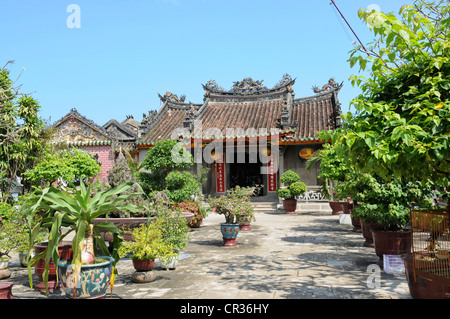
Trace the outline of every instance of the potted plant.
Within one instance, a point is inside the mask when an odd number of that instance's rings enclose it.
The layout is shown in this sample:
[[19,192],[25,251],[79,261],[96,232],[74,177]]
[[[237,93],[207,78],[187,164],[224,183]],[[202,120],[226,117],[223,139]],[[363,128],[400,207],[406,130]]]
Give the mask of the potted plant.
[[252,204],[250,199],[254,194],[258,192],[261,186],[257,185],[258,186],[251,186],[243,187],[237,186],[227,191],[228,196],[232,197],[237,199],[236,204],[236,210],[240,212],[240,213],[237,219],[239,223],[239,231],[247,231],[251,230],[251,222],[256,220],[254,213],[254,208]]
[[[113,223],[105,222],[94,224],[94,219],[99,216],[117,210],[139,211],[140,208],[132,204],[124,204],[122,201],[137,194],[124,194],[132,185],[132,183],[126,183],[107,191],[101,191],[92,196],[91,184],[87,188],[82,180],[78,189],[63,191],[52,187],[36,191],[39,198],[31,209],[35,211],[46,210],[42,219],[32,230],[32,240],[43,227],[50,230],[49,238],[46,248],[40,253],[31,258],[28,264],[28,271],[31,288],[32,285],[31,267],[40,259],[45,259],[45,269],[43,277],[47,295],[49,290],[47,285],[50,259],[52,259],[56,267],[67,297],[72,298],[100,298],[105,296],[108,284],[113,288],[116,264],[120,258],[118,252],[123,240],[118,229]],[[73,258],[61,260],[57,252],[58,246],[71,232],[75,233],[72,240]],[[113,233],[113,248],[111,254],[99,232],[100,227]],[[103,256],[96,257],[94,247],[100,249]],[[102,261],[97,263],[97,259]]]
[[200,201],[188,200],[189,201],[178,202],[173,205],[173,210],[181,212],[189,212],[195,215],[193,217],[188,223],[188,226],[192,228],[199,228],[202,223],[203,219],[207,217],[209,211],[208,210],[209,207],[205,205]]
[[230,247],[237,246],[236,239],[239,232],[239,221],[254,214],[252,210],[246,210],[250,202],[249,198],[239,196],[239,190],[237,190],[238,196],[233,196],[236,194],[236,190],[230,190],[226,195],[222,195],[219,197],[208,197],[208,202],[217,214],[222,214],[225,218],[225,223],[221,223],[220,225],[223,241],[223,246]]
[[145,226],[144,224],[130,231],[133,239],[133,241],[124,241],[119,250],[119,254],[122,258],[131,253],[131,257],[134,268],[138,271],[148,271],[152,270],[156,258],[163,260],[167,260],[171,257],[176,256],[174,247],[164,241],[162,227],[162,220],[158,219]]
[[280,182],[288,185],[284,188],[279,188],[275,191],[279,197],[283,199],[283,207],[286,214],[295,214],[296,209],[297,205],[297,201],[296,197],[306,192],[307,188],[303,182],[300,182],[300,178],[298,174],[291,170],[288,170],[282,174],[280,178]]
[[179,259],[179,254],[183,251],[187,244],[190,236],[189,229],[185,216],[179,212],[172,212],[160,210],[157,215],[154,222],[158,224],[162,232],[162,237],[165,244],[173,248],[174,255],[169,258],[163,258],[160,262],[162,268],[169,269],[174,269],[177,267]]
[[358,204],[355,208],[355,215],[363,220],[363,231],[368,231],[372,234],[373,245],[375,252],[379,258],[378,264],[383,268],[383,255],[402,255],[411,252],[411,232],[409,226],[409,221],[410,211],[414,203],[419,203],[423,207],[428,207],[433,204],[431,192],[428,185],[423,186],[418,182],[407,182],[394,178],[389,183],[374,175],[364,174],[365,187],[361,188],[360,192],[355,194]]

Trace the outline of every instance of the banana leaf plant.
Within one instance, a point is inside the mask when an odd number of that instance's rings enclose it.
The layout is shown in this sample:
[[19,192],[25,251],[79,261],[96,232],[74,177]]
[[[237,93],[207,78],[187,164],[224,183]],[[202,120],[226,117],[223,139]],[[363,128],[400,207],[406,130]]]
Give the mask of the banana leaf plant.
[[[48,244],[46,249],[32,258],[28,264],[28,271],[30,286],[32,288],[31,268],[41,259],[45,259],[45,269],[42,276],[48,296],[48,289],[49,262],[51,258],[56,268],[57,282],[58,280],[58,266],[59,259],[58,246],[69,233],[75,232],[72,241],[72,249],[73,253],[72,264],[76,280],[83,264],[94,264],[95,247],[99,248],[105,256],[110,256],[114,258],[112,275],[110,280],[112,292],[114,283],[115,269],[116,265],[119,260],[119,248],[124,240],[118,229],[112,222],[107,221],[93,224],[94,219],[100,216],[105,215],[112,211],[123,211],[138,212],[146,208],[137,206],[133,204],[125,204],[123,200],[142,193],[125,194],[126,190],[133,186],[133,183],[125,183],[106,191],[100,191],[93,196],[90,184],[87,188],[82,181],[79,188],[69,191],[64,191],[51,187],[37,191],[38,199],[32,207],[32,212],[45,212],[40,223],[36,224],[31,233],[29,252],[33,251],[33,239],[42,228],[49,228]],[[113,248],[111,254],[100,234],[99,228],[111,232],[113,236]]]

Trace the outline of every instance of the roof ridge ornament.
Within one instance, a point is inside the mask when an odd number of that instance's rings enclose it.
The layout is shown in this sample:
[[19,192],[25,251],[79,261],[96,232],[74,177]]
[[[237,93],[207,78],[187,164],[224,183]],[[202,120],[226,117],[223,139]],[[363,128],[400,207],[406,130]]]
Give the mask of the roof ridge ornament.
[[315,93],[318,94],[331,91],[336,89],[340,89],[343,85],[343,81],[341,84],[336,83],[334,79],[335,78],[330,78],[330,79],[327,84],[325,84],[320,90],[317,86],[313,86],[313,88],[312,88]]
[[165,95],[163,96],[161,96],[158,92],[158,95],[163,102],[167,101],[172,102],[177,102],[184,103],[186,98],[186,96],[185,95],[181,95],[179,98],[176,94],[171,93],[169,90],[167,90]]
[[232,92],[242,94],[249,94],[257,92],[268,89],[263,84],[264,80],[260,81],[258,80],[254,80],[250,77],[247,78],[245,78],[241,81],[235,81],[231,90],[229,91]]

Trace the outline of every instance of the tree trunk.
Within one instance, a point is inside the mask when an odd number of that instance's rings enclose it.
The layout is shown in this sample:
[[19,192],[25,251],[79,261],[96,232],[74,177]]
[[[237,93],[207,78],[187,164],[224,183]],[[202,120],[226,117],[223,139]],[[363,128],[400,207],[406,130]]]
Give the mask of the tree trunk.
[[89,231],[86,235],[82,252],[81,253],[81,262],[84,264],[93,264],[95,260],[94,247],[94,243],[93,245],[94,240],[93,235],[93,224],[89,224]]

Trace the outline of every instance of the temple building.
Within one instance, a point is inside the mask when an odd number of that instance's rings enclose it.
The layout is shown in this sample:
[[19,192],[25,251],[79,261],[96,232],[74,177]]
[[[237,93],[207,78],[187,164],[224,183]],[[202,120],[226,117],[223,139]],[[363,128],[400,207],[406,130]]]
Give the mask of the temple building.
[[205,167],[209,168],[207,181],[203,186],[203,193],[215,195],[222,194],[234,186],[263,185],[257,197],[269,201],[276,200],[275,189],[280,186],[279,177],[287,170],[292,170],[298,173],[301,179],[308,187],[308,193],[304,195],[304,199],[320,199],[318,175],[318,165],[310,171],[305,169],[306,160],[326,142],[320,139],[318,133],[322,130],[336,129],[341,123],[341,113],[338,94],[342,86],[332,79],[320,89],[313,86],[314,96],[295,98],[293,87],[295,80],[286,73],[278,84],[269,89],[261,81],[256,81],[250,78],[235,82],[230,90],[225,90],[212,80],[203,85],[205,93],[202,103],[186,102],[185,96],[178,96],[167,91],[165,95],[159,95],[162,104],[158,112],[153,110],[144,115],[141,122],[137,121],[130,115],[122,122],[113,119],[101,127],[81,115],[74,109],[55,124],[58,130],[60,138],[75,146],[83,148],[96,155],[102,164],[101,180],[107,181],[107,172],[113,166],[116,153],[126,148],[139,162],[144,159],[147,151],[157,142],[164,139],[176,139],[193,153],[195,161],[193,170],[198,172]]

